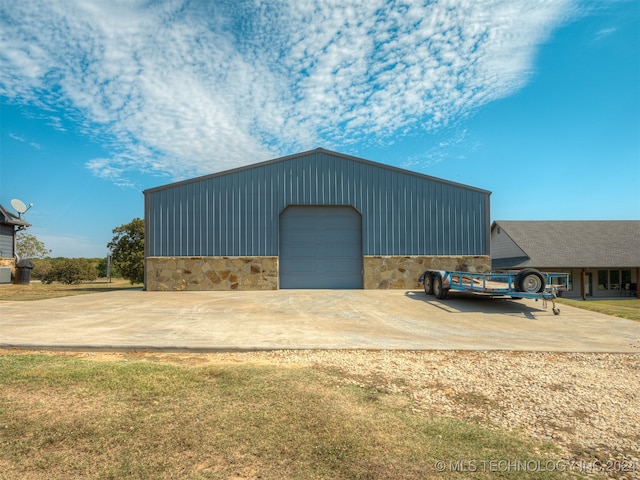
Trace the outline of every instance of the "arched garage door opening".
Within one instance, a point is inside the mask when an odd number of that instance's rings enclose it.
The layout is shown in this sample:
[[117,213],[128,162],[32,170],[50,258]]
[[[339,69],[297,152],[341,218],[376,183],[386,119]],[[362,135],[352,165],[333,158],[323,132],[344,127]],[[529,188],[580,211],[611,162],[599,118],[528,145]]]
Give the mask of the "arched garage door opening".
[[362,221],[361,214],[351,206],[289,206],[280,214],[279,231],[279,280],[280,288],[287,289],[299,288],[320,289],[363,289],[362,256]]

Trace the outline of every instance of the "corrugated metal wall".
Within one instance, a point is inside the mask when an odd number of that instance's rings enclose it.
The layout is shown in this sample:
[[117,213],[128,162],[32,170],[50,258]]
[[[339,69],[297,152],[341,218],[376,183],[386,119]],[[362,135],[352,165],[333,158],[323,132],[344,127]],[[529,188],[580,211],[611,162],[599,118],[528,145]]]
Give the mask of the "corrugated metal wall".
[[278,215],[289,205],[352,205],[363,214],[363,255],[489,255],[489,192],[318,149],[313,151],[244,168],[152,189],[145,191],[146,256],[278,256]]

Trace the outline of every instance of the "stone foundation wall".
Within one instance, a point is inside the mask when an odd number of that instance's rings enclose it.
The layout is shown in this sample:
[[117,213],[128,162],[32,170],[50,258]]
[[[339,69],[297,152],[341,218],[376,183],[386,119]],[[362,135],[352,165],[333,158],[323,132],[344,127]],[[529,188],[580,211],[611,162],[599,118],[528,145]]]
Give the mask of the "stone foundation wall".
[[418,289],[423,287],[417,280],[423,272],[428,269],[476,272],[485,272],[490,270],[490,256],[484,256],[365,256],[363,260],[364,282],[364,289]]
[[147,257],[146,261],[146,289],[152,291],[181,291],[185,290],[196,291],[225,290],[274,290],[278,288],[278,257]]
[[16,262],[15,258],[0,258],[0,267],[10,267],[11,269],[12,278],[15,278],[15,266]]
[[[193,291],[226,290],[278,290],[278,257],[147,257],[146,262],[146,288],[150,291],[176,291],[189,290]],[[423,287],[417,280],[424,270],[429,269],[480,272],[488,271],[490,267],[490,256],[431,256],[427,257],[395,256],[365,256],[363,260],[364,282],[364,289],[418,289]]]

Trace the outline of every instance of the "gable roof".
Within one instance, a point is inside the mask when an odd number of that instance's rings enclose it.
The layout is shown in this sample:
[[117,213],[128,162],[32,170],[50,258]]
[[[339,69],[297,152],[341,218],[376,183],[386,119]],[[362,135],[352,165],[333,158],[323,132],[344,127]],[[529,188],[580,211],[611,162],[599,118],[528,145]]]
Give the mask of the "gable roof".
[[32,225],[15,215],[10,212],[1,205],[0,206],[0,223],[12,225],[27,228]]
[[490,191],[480,188],[454,182],[385,164],[372,161],[320,148],[316,149],[281,157],[228,170],[212,174],[197,177],[143,190],[143,194],[151,193],[181,185],[188,184],[247,170],[258,168],[272,164],[284,162],[318,153],[329,155],[340,159],[400,173],[457,187],[490,195]]
[[515,260],[509,267],[528,267],[566,268],[585,267],[601,268],[618,267],[640,267],[640,221],[494,221],[491,228],[492,236],[496,229],[500,228],[526,256]]

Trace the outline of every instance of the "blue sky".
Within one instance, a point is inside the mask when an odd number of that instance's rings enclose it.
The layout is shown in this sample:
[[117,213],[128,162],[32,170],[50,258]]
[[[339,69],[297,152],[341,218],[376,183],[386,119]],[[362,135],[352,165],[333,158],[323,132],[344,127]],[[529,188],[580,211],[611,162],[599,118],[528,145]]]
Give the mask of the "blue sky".
[[143,189],[320,147],[493,191],[491,220],[640,219],[640,1],[502,0],[367,1],[345,0],[234,0],[202,1],[0,0],[0,204],[8,208],[13,197],[35,205],[24,216],[33,225],[30,229],[57,257],[105,256],[113,228],[143,215]]

